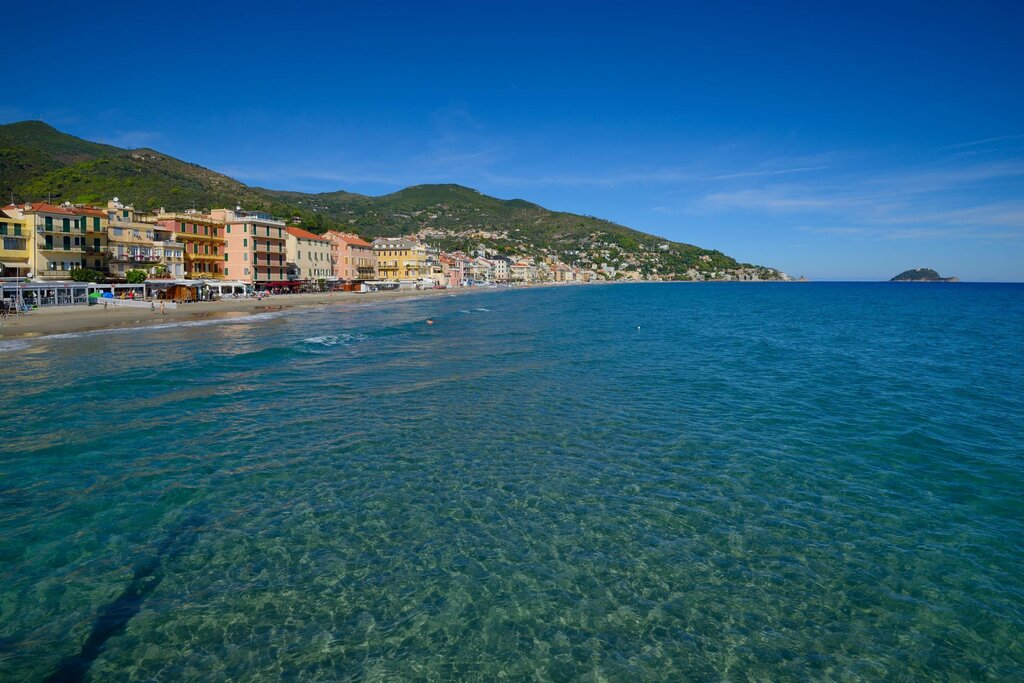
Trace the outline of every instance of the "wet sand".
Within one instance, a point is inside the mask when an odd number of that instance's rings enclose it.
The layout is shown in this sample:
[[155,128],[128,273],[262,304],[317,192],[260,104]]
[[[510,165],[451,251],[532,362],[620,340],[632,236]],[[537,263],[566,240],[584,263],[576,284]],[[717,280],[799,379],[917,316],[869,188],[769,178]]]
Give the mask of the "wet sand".
[[8,339],[131,327],[142,327],[174,321],[186,321],[225,318],[294,309],[303,309],[316,306],[436,296],[465,295],[475,293],[501,291],[491,288],[465,288],[467,289],[392,291],[363,293],[339,292],[277,295],[266,297],[259,301],[253,298],[243,299],[228,299],[212,302],[198,302],[179,305],[175,310],[167,309],[162,316],[157,302],[156,311],[140,308],[109,308],[105,310],[102,305],[41,308],[30,313],[6,318],[0,326],[0,338]]

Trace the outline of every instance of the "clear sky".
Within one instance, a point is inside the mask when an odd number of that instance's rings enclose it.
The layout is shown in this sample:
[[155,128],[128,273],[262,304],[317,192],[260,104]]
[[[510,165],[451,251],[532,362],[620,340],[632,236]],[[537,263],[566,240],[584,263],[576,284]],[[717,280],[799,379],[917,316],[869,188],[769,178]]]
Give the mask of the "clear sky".
[[214,2],[12,3],[5,9],[0,122],[39,118],[74,135],[124,146],[148,146],[261,186],[317,192],[341,189],[378,195],[418,183],[456,182],[502,198],[524,197],[550,208],[594,215],[816,279],[882,279],[910,267],[928,266],[963,279],[1024,281],[1024,2],[608,2],[220,3]]

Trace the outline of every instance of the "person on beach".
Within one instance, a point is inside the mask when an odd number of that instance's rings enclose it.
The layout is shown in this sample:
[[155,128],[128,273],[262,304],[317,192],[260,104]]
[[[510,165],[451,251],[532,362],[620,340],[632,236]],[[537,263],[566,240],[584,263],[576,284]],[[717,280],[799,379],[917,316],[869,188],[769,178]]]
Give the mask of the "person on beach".
[[160,303],[160,313],[161,315],[165,315],[165,304],[163,300],[161,300]]

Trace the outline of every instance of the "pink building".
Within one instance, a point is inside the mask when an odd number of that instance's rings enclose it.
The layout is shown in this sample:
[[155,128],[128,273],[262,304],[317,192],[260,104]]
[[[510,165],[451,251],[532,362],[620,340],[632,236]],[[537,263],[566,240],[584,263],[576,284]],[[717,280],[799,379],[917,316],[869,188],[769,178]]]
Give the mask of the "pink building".
[[214,209],[210,214],[213,219],[223,221],[225,230],[224,277],[228,279],[268,286],[288,285],[287,276],[285,223],[275,219],[263,212],[222,209]]
[[332,230],[325,233],[321,236],[331,242],[331,253],[334,266],[334,276],[340,280],[349,281],[373,280],[376,276],[377,260],[371,244],[355,235]]

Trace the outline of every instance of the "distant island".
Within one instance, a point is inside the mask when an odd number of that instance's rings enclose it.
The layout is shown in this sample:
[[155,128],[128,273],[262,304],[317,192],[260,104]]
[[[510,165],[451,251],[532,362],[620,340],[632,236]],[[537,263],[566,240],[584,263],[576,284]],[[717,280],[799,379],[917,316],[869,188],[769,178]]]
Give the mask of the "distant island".
[[935,270],[928,268],[922,268],[918,269],[913,269],[905,271],[897,275],[890,280],[892,282],[959,282],[958,277],[952,277],[942,278]]

